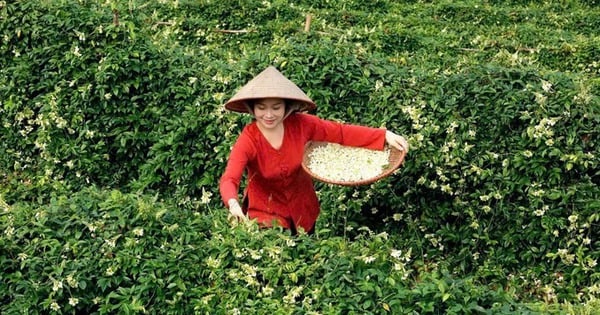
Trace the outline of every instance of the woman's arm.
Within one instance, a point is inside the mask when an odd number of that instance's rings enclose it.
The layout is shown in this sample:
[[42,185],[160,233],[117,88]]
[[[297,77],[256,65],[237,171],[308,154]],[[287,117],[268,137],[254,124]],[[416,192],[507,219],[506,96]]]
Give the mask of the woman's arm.
[[244,216],[238,201],[238,195],[240,182],[249,160],[255,155],[255,150],[250,138],[242,132],[242,133],[232,148],[228,160],[225,170],[220,179],[219,187],[222,200],[226,206],[234,216]]
[[395,147],[403,146],[406,150],[408,146],[403,137],[392,132],[382,128],[375,128],[358,125],[340,123],[319,118],[317,116],[305,114],[300,114],[301,123],[306,129],[309,140],[331,142],[349,146],[361,147],[380,150],[383,149],[386,142]]

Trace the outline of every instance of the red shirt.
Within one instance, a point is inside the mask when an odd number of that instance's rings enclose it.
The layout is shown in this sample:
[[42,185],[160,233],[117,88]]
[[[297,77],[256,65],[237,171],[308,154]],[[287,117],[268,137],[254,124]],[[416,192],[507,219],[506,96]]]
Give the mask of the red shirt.
[[310,232],[316,222],[320,209],[312,179],[301,166],[305,145],[309,140],[331,142],[347,145],[382,150],[385,143],[385,129],[373,128],[339,123],[321,119],[313,115],[296,113],[287,117],[284,121],[284,137],[280,149],[274,149],[260,131],[255,121],[245,127],[232,148],[226,168],[220,180],[220,191],[223,202],[227,205],[227,201],[233,198],[237,200],[240,183],[244,170],[247,170],[247,186],[249,218],[259,213],[276,218],[283,218],[294,223],[295,227],[301,227]]

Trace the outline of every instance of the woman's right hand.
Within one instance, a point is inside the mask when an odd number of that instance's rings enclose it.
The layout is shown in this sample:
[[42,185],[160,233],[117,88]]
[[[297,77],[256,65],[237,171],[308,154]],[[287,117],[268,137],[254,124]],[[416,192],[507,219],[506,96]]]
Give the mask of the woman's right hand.
[[236,199],[230,199],[228,202],[229,209],[230,213],[230,216],[243,220],[248,220],[248,218],[243,212],[241,207]]

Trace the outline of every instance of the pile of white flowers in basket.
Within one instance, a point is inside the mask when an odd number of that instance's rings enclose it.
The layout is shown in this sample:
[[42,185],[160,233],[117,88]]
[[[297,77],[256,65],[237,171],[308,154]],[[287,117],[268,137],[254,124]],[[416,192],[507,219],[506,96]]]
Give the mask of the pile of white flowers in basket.
[[309,153],[310,160],[307,167],[316,175],[329,180],[339,182],[356,182],[373,178],[381,174],[383,170],[387,167],[389,163],[390,149],[388,148],[382,151],[356,147],[343,146],[335,143],[327,143],[329,144],[316,147]]

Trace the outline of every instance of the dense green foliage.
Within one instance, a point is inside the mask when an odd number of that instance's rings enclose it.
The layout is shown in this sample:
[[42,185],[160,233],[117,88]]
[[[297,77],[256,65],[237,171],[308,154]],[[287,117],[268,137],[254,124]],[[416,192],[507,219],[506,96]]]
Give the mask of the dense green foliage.
[[[215,1],[30,1],[0,2],[0,248],[0,312],[5,313],[191,313],[337,313],[542,313],[589,312],[598,307],[600,292],[600,188],[600,169],[600,10],[595,1],[530,2],[526,1]],[[319,104],[316,114],[325,118],[391,129],[407,136],[412,148],[403,167],[394,175],[367,187],[347,188],[317,184],[323,211],[315,235],[292,237],[277,230],[257,231],[255,226],[230,226],[216,187],[232,142],[250,117],[223,112],[222,104],[244,83],[272,63]],[[313,18],[308,32],[304,30],[307,13]]]

